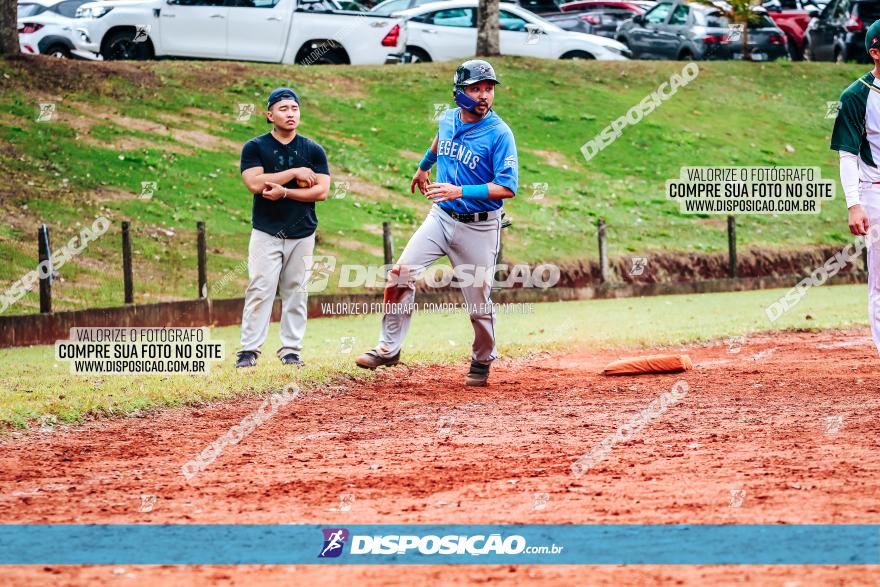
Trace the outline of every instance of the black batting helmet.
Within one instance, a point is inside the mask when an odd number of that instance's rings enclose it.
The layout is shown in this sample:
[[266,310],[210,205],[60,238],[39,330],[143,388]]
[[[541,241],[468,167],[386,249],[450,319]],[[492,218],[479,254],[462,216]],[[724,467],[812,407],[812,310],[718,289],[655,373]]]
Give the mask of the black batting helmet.
[[482,81],[492,81],[499,85],[494,69],[487,61],[476,59],[464,62],[457,68],[454,77],[454,90],[460,90],[469,85]]

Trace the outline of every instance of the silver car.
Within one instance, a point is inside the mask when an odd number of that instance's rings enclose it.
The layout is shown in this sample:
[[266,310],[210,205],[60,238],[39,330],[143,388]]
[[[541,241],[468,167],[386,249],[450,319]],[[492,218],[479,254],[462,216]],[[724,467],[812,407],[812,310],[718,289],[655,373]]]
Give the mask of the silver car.
[[[629,47],[633,54],[633,58],[651,59],[694,60],[742,59],[742,28],[733,25],[721,11],[715,7],[694,3],[660,2],[647,12],[622,23],[618,26],[616,39]],[[788,56],[786,37],[767,15],[763,9],[755,9],[755,19],[748,26],[748,44],[751,61],[769,61]]]

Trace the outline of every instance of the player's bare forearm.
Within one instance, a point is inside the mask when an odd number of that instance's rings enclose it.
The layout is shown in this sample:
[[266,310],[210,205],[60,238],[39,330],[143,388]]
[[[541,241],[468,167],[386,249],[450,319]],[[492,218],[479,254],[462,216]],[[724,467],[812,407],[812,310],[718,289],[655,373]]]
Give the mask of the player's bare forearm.
[[489,189],[489,199],[492,200],[513,198],[516,194],[513,191],[506,187],[491,182],[487,184]]
[[430,149],[435,155],[438,153],[439,135],[435,135],[435,136],[432,142]]
[[259,181],[278,183],[283,185],[292,181],[297,177],[298,168],[292,168],[290,169],[276,173],[265,173],[261,174],[255,178]]
[[[435,203],[463,198],[463,187],[447,183],[430,183],[424,193],[426,198],[431,199]],[[490,182],[486,184],[488,191],[488,198],[482,198],[493,200],[512,198],[516,195],[511,189],[503,186]]]
[[242,171],[242,178],[250,193],[258,193],[262,191],[268,182],[275,183],[282,185],[292,181],[296,174],[295,168],[289,169],[282,172],[269,174],[263,172],[263,167],[254,167]]
[[242,172],[242,178],[250,193],[257,193],[262,191],[267,183],[274,183],[282,185],[286,184],[297,178],[305,178],[314,175],[308,168],[293,168],[277,173],[264,173],[262,167],[253,167]]
[[313,202],[326,200],[329,192],[330,180],[330,176],[323,174],[317,174],[317,182],[314,186],[307,188],[288,188],[287,194],[287,198],[303,202]]

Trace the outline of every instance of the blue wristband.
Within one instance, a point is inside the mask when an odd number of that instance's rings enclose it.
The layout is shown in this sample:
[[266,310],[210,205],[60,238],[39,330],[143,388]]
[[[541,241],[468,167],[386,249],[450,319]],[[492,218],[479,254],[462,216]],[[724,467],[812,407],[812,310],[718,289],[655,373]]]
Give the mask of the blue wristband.
[[489,191],[488,184],[480,184],[478,185],[466,185],[462,186],[462,198],[489,200]]
[[419,165],[419,168],[424,171],[428,172],[437,161],[437,154],[433,153],[429,148]]

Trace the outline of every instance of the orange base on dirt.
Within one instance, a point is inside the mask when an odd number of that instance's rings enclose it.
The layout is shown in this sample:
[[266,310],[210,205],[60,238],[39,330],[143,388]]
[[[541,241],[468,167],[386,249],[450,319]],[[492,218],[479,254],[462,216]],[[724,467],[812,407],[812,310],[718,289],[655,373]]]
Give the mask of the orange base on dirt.
[[[717,344],[661,349],[692,356],[695,368],[682,374],[605,378],[598,371],[618,353],[582,351],[495,363],[487,389],[463,386],[468,359],[453,367],[397,367],[377,372],[372,380],[307,391],[236,445],[231,446],[189,483],[181,475],[181,466],[259,407],[261,398],[222,402],[204,407],[168,410],[136,418],[103,420],[46,433],[15,433],[0,442],[0,523],[317,523],[342,526],[358,523],[490,523],[727,524],[880,523],[880,363],[866,329],[845,332],[785,333],[750,337],[739,349]],[[297,585],[317,582],[362,585],[533,582],[552,585],[624,585],[749,583],[757,585],[875,584],[876,566],[638,566],[634,567],[478,566],[325,566],[2,567],[2,584],[71,583],[97,585],[224,584]],[[570,466],[679,381],[688,381],[687,393],[577,479]],[[156,496],[151,511],[142,511],[143,496]]]
[[624,358],[612,362],[605,366],[602,372],[606,375],[633,375],[679,373],[693,368],[692,360],[686,355],[664,355],[659,354],[645,356]]

